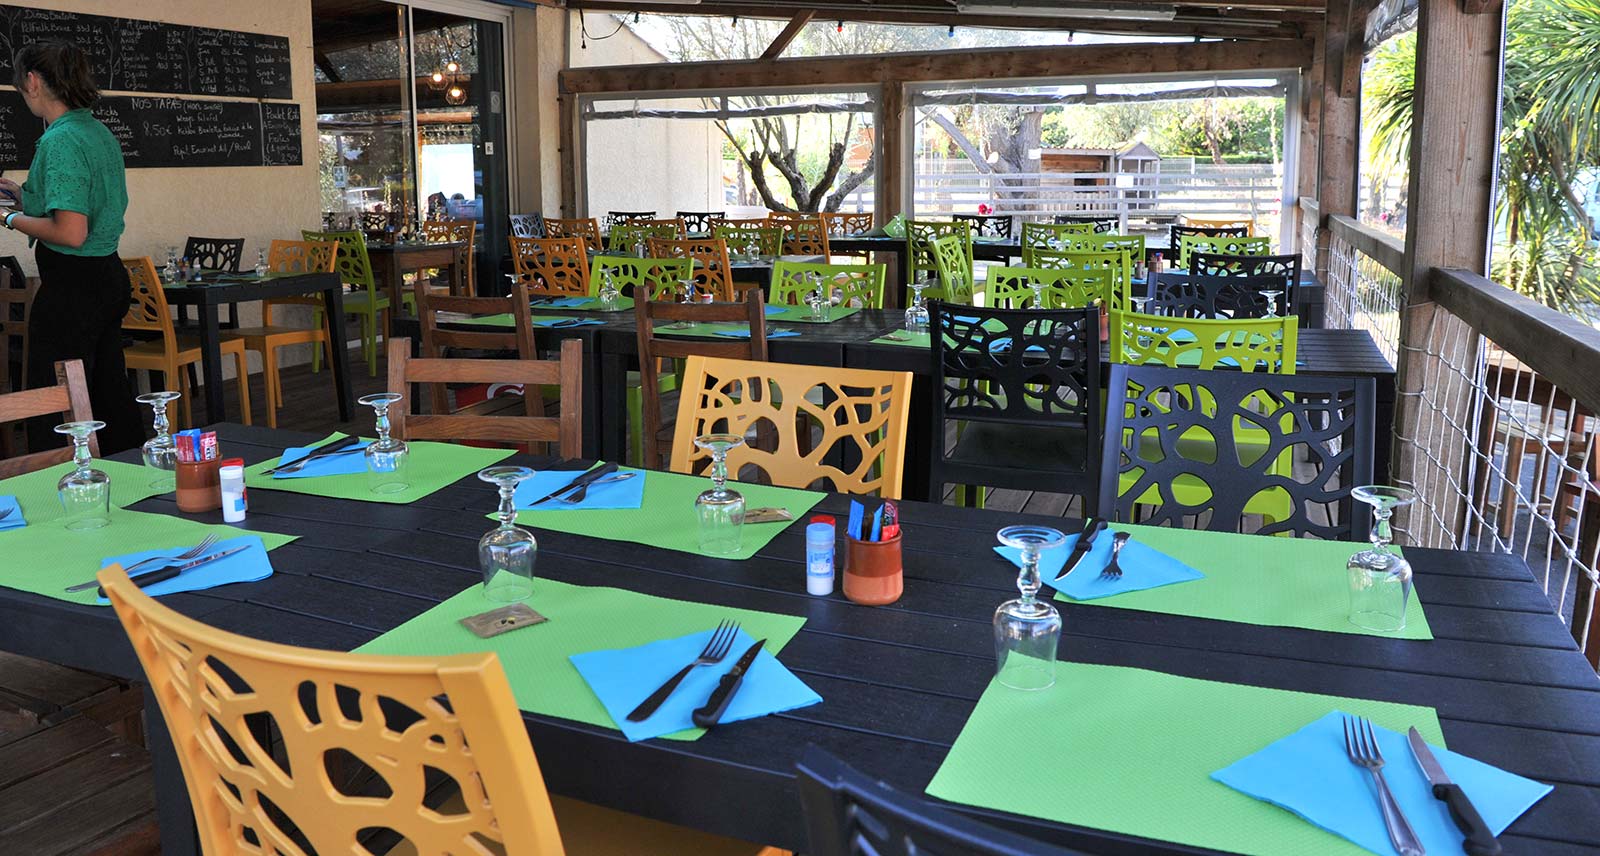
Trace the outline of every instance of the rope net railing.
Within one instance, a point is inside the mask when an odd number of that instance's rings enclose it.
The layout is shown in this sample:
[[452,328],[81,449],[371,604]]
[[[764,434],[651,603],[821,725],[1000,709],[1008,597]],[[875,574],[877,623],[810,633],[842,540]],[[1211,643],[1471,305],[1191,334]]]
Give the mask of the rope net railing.
[[1404,292],[1401,277],[1378,257],[1361,246],[1371,240],[1393,241],[1375,232],[1365,235],[1352,229],[1344,218],[1330,218],[1332,222],[1328,245],[1325,308],[1328,327],[1369,330],[1380,349],[1393,364],[1398,359],[1400,338],[1400,320]]

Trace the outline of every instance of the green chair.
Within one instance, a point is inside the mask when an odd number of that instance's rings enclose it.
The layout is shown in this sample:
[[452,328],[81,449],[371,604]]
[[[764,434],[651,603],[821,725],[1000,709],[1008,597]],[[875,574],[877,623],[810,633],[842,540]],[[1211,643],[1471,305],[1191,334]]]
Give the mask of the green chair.
[[[591,263],[590,292],[595,297],[607,274],[621,292],[635,300],[645,299],[658,301],[675,299],[679,292],[679,282],[693,276],[693,261],[687,258],[640,258],[628,256],[596,256]],[[628,372],[625,400],[633,461],[637,463],[644,461],[643,426],[643,396],[640,373]],[[660,373],[658,389],[663,393],[677,390],[679,383],[678,373]]]
[[[1092,305],[1125,306],[1129,302],[1126,295],[1117,289],[1118,281],[1113,271],[1107,268],[1062,268],[1052,269],[1017,267],[990,267],[985,292],[986,305],[996,308],[1040,308],[1051,309],[1078,308]],[[1044,306],[1035,305],[1042,296]]]
[[1023,223],[1020,240],[1024,266],[1031,266],[1031,251],[1038,249],[1055,249],[1057,245],[1071,237],[1094,233],[1094,223]]
[[779,256],[782,252],[784,230],[777,226],[747,226],[719,224],[713,227],[712,238],[723,239],[732,255],[748,247],[756,247],[759,254],[766,256]]
[[1123,310],[1130,309],[1129,297],[1132,293],[1132,268],[1129,255],[1125,252],[1079,252],[1038,249],[1032,253],[1032,264],[1027,267],[1053,270],[1058,269],[1103,269],[1111,271],[1119,287],[1112,293],[1113,300],[1109,308]]
[[1143,236],[1127,236],[1123,235],[1090,233],[1091,234],[1071,234],[1059,236],[1051,246],[1042,248],[1036,247],[1031,250],[1024,246],[1024,264],[1036,266],[1030,259],[1030,254],[1042,251],[1089,253],[1126,252],[1130,258],[1130,262],[1145,259],[1145,240]]
[[[358,316],[361,324],[362,350],[372,376],[377,376],[377,345],[380,317],[386,339],[390,298],[378,292],[367,250],[364,234],[360,230],[326,231],[301,230],[304,241],[333,242],[340,245],[334,262],[342,283],[350,290],[344,295],[343,304],[345,314]],[[322,328],[324,312],[320,300],[313,304],[313,329]],[[313,352],[313,372],[321,370],[322,349]]]
[[648,245],[648,241],[653,238],[665,240],[681,240],[683,236],[678,220],[664,222],[624,222],[613,226],[607,237],[607,249],[613,253],[627,253],[632,252],[641,245]]
[[926,276],[937,274],[932,251],[932,243],[939,238],[954,236],[961,238],[966,258],[966,269],[971,270],[974,264],[971,223],[957,221],[906,221],[907,254],[906,281],[908,285]]
[[774,264],[768,303],[795,306],[805,305],[805,297],[812,287],[807,280],[813,274],[819,276],[834,289],[842,292],[841,305],[877,309],[882,309],[886,276],[886,266],[882,264],[840,264],[780,261]]
[[969,305],[977,305],[978,290],[975,284],[970,238],[960,235],[949,235],[932,241],[931,251],[938,279],[938,286],[925,290],[924,299],[934,299]]
[[1175,262],[1179,270],[1187,270],[1190,254],[1196,252],[1212,254],[1239,255],[1268,255],[1272,253],[1272,239],[1268,237],[1247,237],[1192,235],[1181,235],[1179,240]]

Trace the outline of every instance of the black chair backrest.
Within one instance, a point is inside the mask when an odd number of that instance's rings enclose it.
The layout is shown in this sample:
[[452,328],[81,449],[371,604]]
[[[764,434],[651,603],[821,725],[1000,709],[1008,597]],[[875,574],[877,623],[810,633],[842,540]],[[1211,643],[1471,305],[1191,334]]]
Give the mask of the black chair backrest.
[[1195,252],[1188,255],[1189,273],[1211,276],[1228,276],[1249,277],[1276,276],[1284,278],[1289,289],[1293,289],[1299,284],[1301,269],[1301,258],[1300,254],[1274,255],[1242,255]]
[[1087,223],[1093,224],[1093,231],[1098,234],[1115,233],[1119,227],[1119,220],[1115,217],[1099,217],[1075,215],[1056,215],[1053,219],[1053,223],[1060,224]]
[[648,220],[655,219],[656,211],[608,211],[603,221],[602,225],[608,230],[618,225],[637,220]]
[[244,238],[219,238],[189,237],[186,242],[183,256],[195,262],[204,270],[231,273],[240,273],[244,242]]
[[868,777],[822,749],[810,745],[796,765],[800,797],[809,839],[808,856],[1015,856],[1077,856],[1077,851],[1067,850],[973,820],[900,791],[880,781]]
[[674,216],[683,221],[685,230],[690,233],[711,233],[713,220],[725,219],[726,211],[703,212],[683,211],[677,211]]
[[1207,276],[1178,272],[1165,272],[1152,277],[1150,294],[1153,299],[1147,311],[1151,314],[1203,319],[1238,318],[1259,318],[1267,315],[1269,301],[1260,292],[1276,290],[1285,293],[1276,298],[1275,314],[1287,314],[1290,295],[1282,276]]
[[971,224],[973,237],[983,237],[1010,238],[1013,234],[1013,217],[1009,215],[989,215],[953,214],[951,218],[955,221],[963,221]]
[[[1351,498],[1350,488],[1372,482],[1375,390],[1373,379],[1176,368],[1114,364],[1108,388],[1099,509],[1112,520],[1218,531],[1243,531],[1246,506],[1259,495],[1286,493],[1291,507],[1284,518],[1263,523],[1257,534],[1289,533],[1335,540],[1363,540],[1367,535],[1371,515]],[[1174,495],[1174,482],[1202,483],[1210,494],[1197,505],[1181,504]],[[1145,512],[1134,521],[1135,502],[1153,490],[1155,498],[1140,505]],[[1119,490],[1122,473],[1139,473],[1127,490]]]
[[542,213],[535,212],[533,213],[513,214],[509,215],[509,228],[511,236],[525,238],[547,238],[547,229]]
[[1246,223],[1234,226],[1191,226],[1174,224],[1169,227],[1170,247],[1172,252],[1176,253],[1181,244],[1181,238],[1185,236],[1210,237],[1249,237],[1250,226]]

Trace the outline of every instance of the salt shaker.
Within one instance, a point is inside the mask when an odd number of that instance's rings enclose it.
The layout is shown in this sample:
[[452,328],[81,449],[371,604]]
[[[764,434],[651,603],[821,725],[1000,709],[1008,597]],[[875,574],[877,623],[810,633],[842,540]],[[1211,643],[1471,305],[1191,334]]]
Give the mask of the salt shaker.
[[220,462],[219,473],[222,515],[225,523],[236,523],[245,521],[247,507],[247,491],[245,485],[244,462],[242,458],[230,458]]
[[812,518],[806,529],[806,583],[808,595],[827,596],[833,593],[835,576],[835,522],[831,516],[817,515]]

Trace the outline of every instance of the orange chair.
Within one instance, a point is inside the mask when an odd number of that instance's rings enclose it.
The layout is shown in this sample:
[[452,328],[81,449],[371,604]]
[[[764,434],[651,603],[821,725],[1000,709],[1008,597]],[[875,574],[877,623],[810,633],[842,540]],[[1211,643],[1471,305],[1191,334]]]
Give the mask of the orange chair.
[[546,236],[550,238],[569,237],[583,238],[589,247],[598,251],[604,246],[598,221],[593,218],[546,218]]
[[[201,362],[203,355],[198,335],[175,333],[172,317],[157,270],[149,256],[123,259],[132,285],[132,298],[121,328],[127,330],[158,333],[160,338],[124,347],[125,362],[128,370],[161,371],[169,384],[175,376],[179,382],[181,417],[181,427],[192,425],[191,398],[187,373],[181,370],[188,365]],[[252,422],[248,378],[248,362],[244,339],[231,330],[219,333],[219,349],[222,357],[233,356],[235,360],[242,420],[247,426]],[[208,394],[222,395],[222,390],[208,390]]]
[[590,275],[586,240],[579,238],[525,238],[511,237],[510,241],[515,274],[518,280],[526,285],[529,294],[533,296],[588,296]]
[[695,287],[700,294],[711,293],[716,301],[731,302],[737,299],[726,242],[719,238],[673,241],[651,239],[648,244],[650,256],[654,258],[687,258],[693,262]]
[[[276,428],[276,411],[282,407],[284,398],[277,358],[277,348],[298,344],[311,344],[325,350],[330,361],[334,358],[326,325],[305,328],[274,326],[272,316],[275,305],[304,304],[319,307],[323,305],[321,297],[295,298],[262,301],[262,326],[241,328],[230,332],[244,339],[246,350],[261,353],[269,427]],[[275,272],[290,273],[334,272],[339,243],[322,241],[292,241],[274,239],[271,244],[268,257],[269,268]]]

